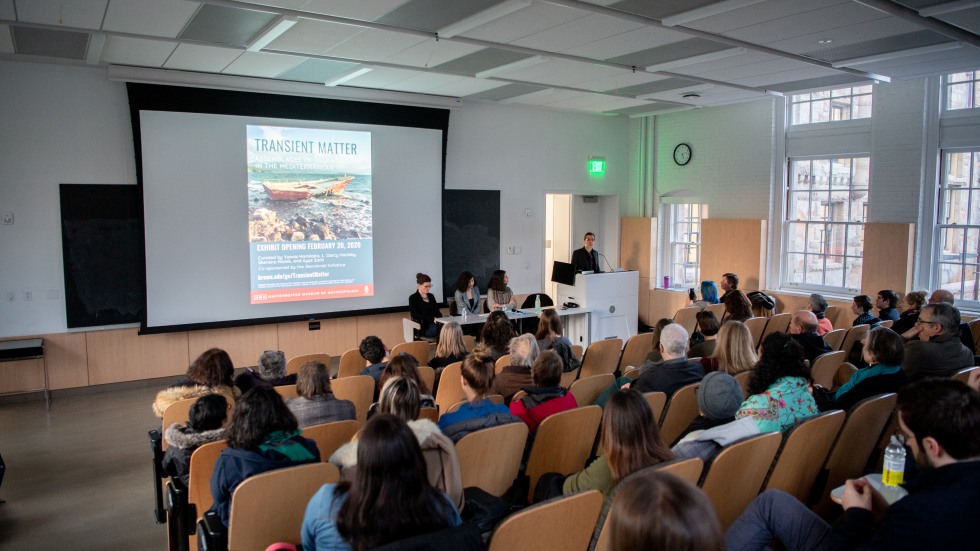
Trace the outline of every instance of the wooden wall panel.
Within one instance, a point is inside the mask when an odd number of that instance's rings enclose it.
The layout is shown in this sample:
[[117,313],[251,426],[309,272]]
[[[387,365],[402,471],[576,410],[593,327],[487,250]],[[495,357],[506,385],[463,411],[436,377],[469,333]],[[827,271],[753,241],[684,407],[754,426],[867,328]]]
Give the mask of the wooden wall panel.
[[862,291],[874,298],[881,289],[894,289],[900,296],[911,290],[912,280],[915,228],[915,224],[887,223],[869,223],[865,225],[864,244],[864,257],[862,273]]
[[656,218],[624,217],[621,219],[620,240],[620,266],[627,270],[637,270],[641,279],[645,278],[650,279],[654,264],[651,262],[654,249],[654,243],[652,239],[656,226]]
[[89,373],[89,385],[95,385],[179,375],[185,373],[190,361],[187,333],[178,333],[140,336],[135,328],[113,330],[93,331],[86,333]]
[[674,290],[654,289],[649,290],[650,300],[649,314],[651,322],[650,325],[654,325],[660,318],[672,318],[678,309],[686,307],[689,302],[689,298],[686,292]]
[[740,280],[739,289],[746,292],[765,288],[767,237],[767,221],[763,220],[709,219],[702,220],[701,267],[701,280],[713,280],[720,284],[722,274],[730,272],[737,274]]
[[654,320],[651,321],[650,310],[650,278],[639,277],[638,302],[638,314],[639,320],[642,324],[651,325],[656,321]]
[[51,389],[59,389],[81,387],[89,385],[88,358],[87,353],[86,334],[82,332],[74,333],[47,334],[43,335],[49,372],[49,384]]
[[409,317],[407,312],[394,312],[396,313],[373,315],[375,316],[362,316],[357,318],[357,331],[356,342],[358,343],[365,337],[371,335],[377,336],[383,341],[386,346],[390,348],[404,341],[403,335],[402,320]]
[[277,325],[257,325],[253,326],[209,330],[205,331],[194,331],[187,333],[189,357],[191,361],[205,351],[215,347],[225,350],[230,356],[235,367],[243,367],[256,366],[259,358],[265,350],[279,349]]
[[316,353],[326,353],[339,358],[345,351],[358,346],[359,342],[357,335],[357,323],[356,318],[337,318],[320,320],[320,329],[316,331],[309,331],[309,322],[284,323],[278,325],[278,336],[279,348],[285,352],[288,357]]
[[6,393],[21,392],[29,390],[44,389],[43,359],[31,359],[18,361],[0,362],[0,393]]

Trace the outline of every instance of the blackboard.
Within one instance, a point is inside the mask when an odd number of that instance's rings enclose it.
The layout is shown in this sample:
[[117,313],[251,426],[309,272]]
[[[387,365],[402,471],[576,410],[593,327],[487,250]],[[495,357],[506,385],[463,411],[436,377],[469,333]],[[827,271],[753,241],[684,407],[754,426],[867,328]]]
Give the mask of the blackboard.
[[67,327],[74,328],[139,323],[145,306],[144,272],[144,246],[139,188],[132,185],[76,184],[60,184],[62,239]]
[[478,287],[485,296],[490,277],[495,270],[499,269],[500,257],[500,191],[492,190],[443,190],[443,227],[442,238],[444,299],[453,298],[456,279],[462,271],[467,270],[473,273]]

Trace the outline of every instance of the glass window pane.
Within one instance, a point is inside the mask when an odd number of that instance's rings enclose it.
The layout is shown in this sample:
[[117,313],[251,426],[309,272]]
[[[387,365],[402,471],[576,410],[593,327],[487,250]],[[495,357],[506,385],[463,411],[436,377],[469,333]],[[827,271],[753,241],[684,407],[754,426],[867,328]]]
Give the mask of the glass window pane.
[[842,256],[828,256],[826,261],[825,276],[824,284],[828,286],[843,287],[844,279],[845,258]]
[[[790,223],[787,242],[787,250],[794,252],[803,252],[805,249],[806,224],[800,223]],[[799,260],[802,264],[802,259]]]
[[980,225],[980,189],[973,188],[969,193],[970,199],[970,203],[968,211],[968,219],[967,223],[970,225]]
[[975,264],[969,264],[963,267],[963,294],[962,298],[969,300],[977,300],[978,286],[978,275],[980,275],[980,271]]
[[793,161],[791,164],[791,172],[790,185],[791,189],[802,190],[810,188],[812,183],[812,169],[810,161]]
[[818,255],[806,255],[805,260],[805,283],[811,284],[822,285],[823,283],[824,268],[823,257]]
[[853,88],[854,94],[871,94],[873,89],[871,84]]
[[965,109],[971,107],[970,103],[972,92],[970,83],[963,83],[961,84],[955,84],[947,87],[947,108],[951,110],[960,109]]
[[872,97],[869,93],[868,95],[862,95],[854,97],[852,111],[852,118],[856,119],[865,118],[870,118],[872,115]]
[[853,168],[852,173],[852,186],[858,188],[866,188],[869,186],[870,176],[870,157],[859,157],[852,159]]
[[946,191],[945,205],[945,224],[966,224],[968,220],[968,209],[969,191],[965,189],[951,189]]
[[827,193],[812,193],[810,202],[807,219],[813,221],[824,221],[829,219],[830,213],[830,203]]
[[829,187],[831,164],[829,159],[818,159],[812,161],[812,170],[811,175],[812,187],[816,189],[828,189]]
[[831,109],[829,100],[821,100],[819,101],[814,101],[812,105],[811,116],[811,123],[826,122],[830,120],[830,113]]
[[825,99],[830,97],[830,95],[829,91],[825,90],[823,91],[814,92],[810,95],[812,99]]
[[861,289],[861,276],[863,264],[863,259],[860,257],[847,257],[846,262],[845,287],[853,289]]
[[810,102],[805,102],[803,103],[795,103],[792,107],[792,115],[791,124],[807,124],[810,120]]
[[948,82],[960,82],[965,81],[972,80],[973,76],[973,72],[962,72],[960,73],[953,73],[947,77]]
[[789,207],[787,210],[787,218],[790,220],[804,220],[808,219],[809,200],[810,194],[805,192],[801,193],[790,193]]
[[787,257],[787,266],[788,276],[787,281],[791,283],[802,283],[804,278],[805,269],[804,268],[804,255],[800,254],[789,254]]
[[848,232],[846,254],[850,256],[859,256],[863,255],[863,249],[864,225],[853,225],[848,227]]
[[953,264],[940,263],[939,268],[939,272],[940,288],[947,290],[953,293],[955,297],[962,297],[961,289],[962,287],[962,266]]
[[806,253],[819,254],[824,253],[823,246],[828,233],[825,225],[821,224],[810,224],[807,229],[807,238]]
[[867,213],[868,191],[866,190],[855,190],[850,192],[850,216],[849,221],[862,223],[866,222]]
[[963,239],[965,234],[965,230],[960,228],[942,228],[940,232],[940,262],[954,262],[961,263],[963,260]]

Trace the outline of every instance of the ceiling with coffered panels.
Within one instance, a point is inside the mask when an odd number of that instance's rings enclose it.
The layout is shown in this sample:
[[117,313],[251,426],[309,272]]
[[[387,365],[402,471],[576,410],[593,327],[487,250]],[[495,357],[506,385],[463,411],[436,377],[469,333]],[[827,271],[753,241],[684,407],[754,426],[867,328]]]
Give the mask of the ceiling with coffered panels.
[[960,0],[203,0],[0,0],[0,59],[228,75],[457,99],[461,102],[492,102],[593,113],[637,116],[765,98],[815,88],[909,79],[980,68],[980,1]]

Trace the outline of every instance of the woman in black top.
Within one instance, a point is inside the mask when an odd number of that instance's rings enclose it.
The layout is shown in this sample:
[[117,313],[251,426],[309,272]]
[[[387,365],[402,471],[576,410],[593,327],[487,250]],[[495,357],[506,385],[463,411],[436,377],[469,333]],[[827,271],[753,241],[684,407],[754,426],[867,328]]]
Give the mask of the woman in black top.
[[409,310],[412,320],[418,322],[421,326],[419,332],[420,336],[424,337],[435,338],[438,334],[438,327],[435,323],[435,318],[443,316],[433,294],[429,292],[432,286],[431,279],[428,275],[421,273],[416,274],[418,291],[409,297]]

